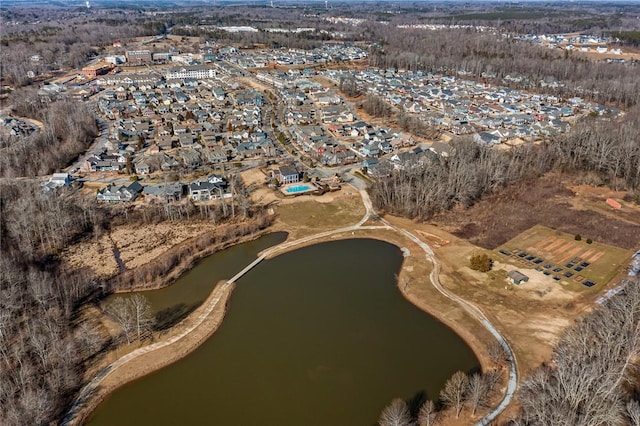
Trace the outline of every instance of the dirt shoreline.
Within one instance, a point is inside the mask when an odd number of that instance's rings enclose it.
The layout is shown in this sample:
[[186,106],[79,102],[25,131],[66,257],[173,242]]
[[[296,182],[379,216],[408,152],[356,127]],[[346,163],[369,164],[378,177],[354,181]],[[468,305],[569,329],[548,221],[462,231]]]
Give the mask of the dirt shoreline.
[[[405,299],[427,314],[432,316],[455,332],[473,351],[483,370],[489,369],[493,364],[487,352],[487,348],[483,341],[487,336],[477,336],[472,330],[482,332],[483,327],[454,302],[439,300],[435,303],[432,295],[426,298],[415,291],[416,286],[433,288],[427,274],[413,274],[414,263],[430,264],[414,244],[395,232],[381,228],[380,230],[361,230],[330,235],[277,250],[273,257],[308,246],[330,241],[357,238],[371,238],[387,242],[400,248],[409,247],[412,254],[404,260],[398,276],[397,288]],[[141,355],[112,371],[82,405],[70,425],[83,424],[109,395],[125,384],[143,377],[179,360],[195,350],[215,333],[225,317],[233,286],[231,286],[207,318],[181,339],[167,346]],[[181,322],[163,334],[155,343],[168,340],[189,328],[209,305],[211,300],[217,295],[225,281],[218,283],[205,302]],[[266,233],[284,231],[284,227],[275,225],[253,235],[254,239]],[[216,250],[220,250],[250,239],[245,236]],[[189,262],[192,266],[200,259],[211,253],[206,252]],[[412,280],[411,286],[400,285],[403,280]],[[414,282],[416,275],[423,277],[420,282]]]
[[[239,244],[256,240],[261,237],[270,233],[277,232],[287,232],[285,231],[276,231],[269,228],[265,228],[252,233],[240,236],[193,253],[189,254],[183,259],[179,265],[174,268],[168,273],[157,277],[148,285],[124,289],[113,289],[112,294],[123,294],[142,291],[156,290],[170,286],[181,276],[196,266],[197,263],[203,259],[218,252]],[[171,247],[166,251],[173,250],[178,251],[191,245],[193,240],[199,237],[194,237],[183,242],[176,246]],[[153,263],[154,261],[148,262]]]
[[72,420],[64,424],[73,425],[80,425],[90,418],[100,404],[119,388],[126,384],[159,370],[189,355],[217,331],[227,312],[229,301],[235,285],[223,286],[227,281],[220,281],[216,286],[205,302],[181,322],[162,335],[160,340],[152,342],[157,343],[174,338],[190,328],[208,308],[214,299],[221,296],[210,313],[192,330],[175,342],[152,351],[144,353],[110,371],[94,391],[89,394],[75,412]]

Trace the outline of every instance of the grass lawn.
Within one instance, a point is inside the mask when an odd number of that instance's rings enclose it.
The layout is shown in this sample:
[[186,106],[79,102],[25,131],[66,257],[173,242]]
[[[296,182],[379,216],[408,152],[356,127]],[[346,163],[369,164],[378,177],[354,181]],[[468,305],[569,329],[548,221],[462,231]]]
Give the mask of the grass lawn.
[[296,237],[314,234],[325,230],[343,227],[355,224],[363,217],[365,210],[360,198],[354,190],[351,195],[338,193],[331,202],[321,202],[310,198],[290,203],[281,203],[274,208],[279,220],[286,225],[288,231],[294,233]]

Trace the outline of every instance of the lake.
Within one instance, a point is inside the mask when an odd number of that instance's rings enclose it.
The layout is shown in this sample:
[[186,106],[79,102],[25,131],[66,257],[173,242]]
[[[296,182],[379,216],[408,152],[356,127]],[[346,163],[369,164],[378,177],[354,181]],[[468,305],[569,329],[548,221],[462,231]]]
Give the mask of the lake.
[[[238,281],[232,296],[228,313],[218,331],[193,353],[178,362],[119,389],[99,407],[89,425],[375,425],[383,408],[395,397],[409,399],[422,392],[434,400],[447,379],[457,370],[468,371],[480,365],[471,350],[457,334],[404,299],[395,283],[403,260],[400,248],[388,243],[371,239],[349,239],[308,246],[262,262]],[[216,271],[235,260],[222,256],[211,262],[212,255],[170,287],[191,286],[207,281],[217,282],[220,278]],[[153,295],[146,291],[154,304],[160,303],[166,310],[173,302]],[[226,273],[229,278],[252,260],[244,256],[243,263]]]

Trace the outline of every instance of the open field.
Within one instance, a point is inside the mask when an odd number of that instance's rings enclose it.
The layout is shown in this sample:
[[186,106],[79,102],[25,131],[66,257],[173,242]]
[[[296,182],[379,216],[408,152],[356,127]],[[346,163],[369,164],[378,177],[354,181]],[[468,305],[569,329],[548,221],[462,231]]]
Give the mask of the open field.
[[280,226],[289,233],[291,239],[354,224],[363,217],[365,210],[359,192],[349,185],[344,185],[341,190],[334,192],[328,192],[320,196],[314,195],[302,195],[291,197],[284,196],[280,191],[269,188],[265,185],[266,174],[257,168],[243,172],[241,176],[245,184],[254,186],[252,197],[254,201],[270,206],[277,217],[276,227]]
[[490,249],[495,249],[535,225],[540,225],[573,235],[580,234],[584,240],[589,238],[596,242],[626,249],[637,249],[640,244],[640,207],[624,203],[621,210],[614,210],[607,207],[605,201],[613,191],[604,191],[589,190],[585,186],[578,188],[564,183],[562,175],[550,174],[532,181],[522,182],[507,188],[498,195],[487,196],[469,209],[457,209],[443,214],[432,221],[444,229],[479,246]]
[[297,196],[295,202],[281,203],[275,206],[274,210],[277,215],[277,220],[283,224],[285,229],[292,233],[292,237],[299,237],[316,233],[329,229],[335,229],[353,224],[363,217],[365,210],[357,191],[347,186],[338,192],[328,194],[318,197],[310,195]]
[[591,287],[600,289],[610,281],[624,269],[629,261],[633,251],[610,246],[596,242],[589,244],[583,239],[577,241],[574,236],[541,226],[534,226],[506,243],[495,251],[497,258],[502,262],[509,263],[519,268],[527,268],[531,275],[535,275],[549,283],[564,286],[568,289],[579,291]]

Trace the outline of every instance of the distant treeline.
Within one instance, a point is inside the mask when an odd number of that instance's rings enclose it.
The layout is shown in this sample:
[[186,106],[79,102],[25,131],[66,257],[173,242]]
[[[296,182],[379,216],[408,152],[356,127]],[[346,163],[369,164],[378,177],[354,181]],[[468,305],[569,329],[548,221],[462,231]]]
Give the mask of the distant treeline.
[[610,36],[620,39],[622,43],[627,44],[634,46],[640,46],[640,31],[624,31],[620,32],[612,32]]
[[21,138],[0,139],[0,175],[7,178],[23,176],[32,176],[48,174],[66,166],[84,152],[98,134],[98,129],[94,115],[84,103],[75,101],[71,99],[63,99],[47,104],[41,103],[35,93],[28,94],[22,93],[22,97],[15,97],[14,110],[16,114],[36,119],[42,122],[43,127],[29,136]]

